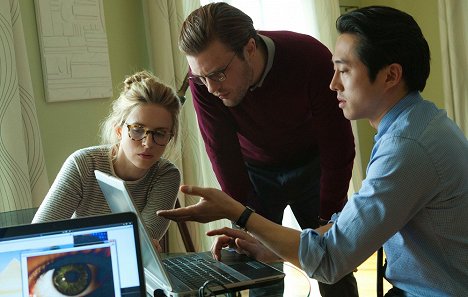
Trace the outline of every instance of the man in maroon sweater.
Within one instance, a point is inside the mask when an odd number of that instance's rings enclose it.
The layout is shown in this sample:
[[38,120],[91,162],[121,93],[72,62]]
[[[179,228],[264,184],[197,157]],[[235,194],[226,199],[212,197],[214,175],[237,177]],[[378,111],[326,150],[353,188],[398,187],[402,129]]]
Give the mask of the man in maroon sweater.
[[[251,18],[241,11],[225,3],[214,3],[201,7],[190,14],[183,24],[178,46],[186,56],[190,67],[190,86],[199,125],[212,166],[223,191],[276,223],[281,223],[285,207],[289,204],[301,228],[315,228],[323,221],[327,221],[333,213],[339,212],[347,201],[347,194],[355,153],[353,136],[349,120],[345,119],[336,102],[336,94],[328,88],[333,74],[330,51],[317,40],[309,36],[287,31],[267,32],[254,30]],[[322,296],[358,296],[355,278],[350,274],[334,285],[319,284]]]

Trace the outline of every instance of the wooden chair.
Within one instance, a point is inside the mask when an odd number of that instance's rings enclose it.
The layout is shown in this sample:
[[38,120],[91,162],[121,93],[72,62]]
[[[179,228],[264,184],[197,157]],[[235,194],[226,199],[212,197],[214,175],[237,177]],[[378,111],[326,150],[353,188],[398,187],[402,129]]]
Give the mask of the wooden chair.
[[[181,237],[183,241],[185,248],[187,252],[195,252],[195,250],[193,242],[187,226],[186,222],[179,222],[177,223],[180,233],[181,233]],[[180,208],[180,204],[178,198],[176,202],[175,208]]]
[[183,105],[184,104],[186,100],[185,95],[189,87],[189,73],[187,73],[180,88],[179,89],[176,94],[178,97],[180,101],[181,105]]
[[[187,252],[195,252],[195,248],[188,229],[186,222],[177,222],[178,228],[180,232],[181,237]],[[182,105],[186,102],[185,94],[187,91],[189,86],[188,77],[188,73],[187,73],[182,84],[182,85],[176,93]],[[165,235],[160,243],[164,251],[169,251],[169,244],[167,239],[167,235]],[[176,201],[175,208],[180,208],[181,206],[178,198]]]
[[383,287],[383,282],[385,267],[383,263],[383,249],[384,248],[380,247],[377,253],[377,297],[382,297],[384,296]]
[[[177,224],[186,252],[195,252],[195,248],[190,234],[187,226],[186,222],[177,222]],[[166,233],[160,241],[160,244],[164,252],[169,252],[169,245],[168,234]],[[175,204],[175,208],[180,208],[181,206],[179,200],[180,199],[177,199]]]

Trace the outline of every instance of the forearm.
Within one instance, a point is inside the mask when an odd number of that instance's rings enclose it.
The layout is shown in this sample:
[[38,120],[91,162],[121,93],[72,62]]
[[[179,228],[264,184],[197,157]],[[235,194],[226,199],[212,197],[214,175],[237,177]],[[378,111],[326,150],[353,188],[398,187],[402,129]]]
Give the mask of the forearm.
[[[246,228],[249,232],[252,235],[264,245],[284,260],[300,267],[298,256],[300,237],[300,232],[296,230],[279,225],[270,221],[258,214],[252,212],[252,214],[247,221]],[[233,212],[237,212],[237,216],[235,215],[231,218],[235,220],[238,218],[243,210],[243,207],[239,210],[235,207]]]
[[77,204],[73,201],[77,200],[74,195],[70,195],[69,193],[54,189],[51,189],[41,204],[36,213],[31,223],[37,223],[50,221],[67,219],[71,218],[73,214],[77,208]]
[[69,179],[58,178],[52,185],[37,211],[31,223],[36,223],[57,220],[69,219],[77,209],[83,194],[79,187],[73,187],[76,183]]
[[[298,267],[302,268],[299,259],[299,248],[301,233],[300,231],[283,226],[272,222],[256,213],[252,213],[248,219],[245,226],[248,231],[252,235],[265,246],[277,255],[283,260],[289,262]],[[236,205],[231,208],[232,212],[231,220],[237,220],[245,208],[236,203]],[[331,227],[333,223],[329,223],[314,230],[321,235],[328,231]]]
[[[195,221],[203,223],[221,219],[228,219],[234,222],[237,222],[246,208],[239,202],[233,199],[225,193],[217,189],[183,185],[180,189],[182,192],[191,195],[197,195],[203,197],[197,204],[183,208],[172,210],[164,210],[158,211],[158,215],[177,221]],[[299,231],[281,226],[270,221],[255,213],[251,213],[249,217],[241,223],[251,234],[267,248],[284,260],[292,263],[300,267],[298,255],[301,232]],[[225,233],[214,232],[210,235],[220,235]]]

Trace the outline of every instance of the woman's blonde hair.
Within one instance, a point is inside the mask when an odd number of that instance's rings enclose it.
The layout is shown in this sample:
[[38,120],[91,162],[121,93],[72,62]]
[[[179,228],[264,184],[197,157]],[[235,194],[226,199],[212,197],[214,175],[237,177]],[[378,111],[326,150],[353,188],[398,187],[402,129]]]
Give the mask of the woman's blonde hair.
[[137,107],[147,104],[157,104],[166,109],[172,116],[172,126],[171,131],[174,135],[173,143],[177,140],[179,129],[179,114],[181,106],[180,102],[174,90],[161,82],[158,78],[148,71],[140,71],[126,78],[123,83],[123,88],[118,98],[112,103],[110,115],[102,122],[100,132],[102,144],[119,144],[119,139],[115,132],[115,128],[124,124],[130,113]]

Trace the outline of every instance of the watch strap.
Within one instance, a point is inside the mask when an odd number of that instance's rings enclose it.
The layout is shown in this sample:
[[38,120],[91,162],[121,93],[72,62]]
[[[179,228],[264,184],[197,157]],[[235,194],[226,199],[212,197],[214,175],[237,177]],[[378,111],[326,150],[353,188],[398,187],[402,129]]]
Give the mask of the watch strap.
[[246,230],[246,225],[249,218],[252,213],[256,211],[247,205],[245,209],[242,213],[238,219],[235,223],[239,228]]

